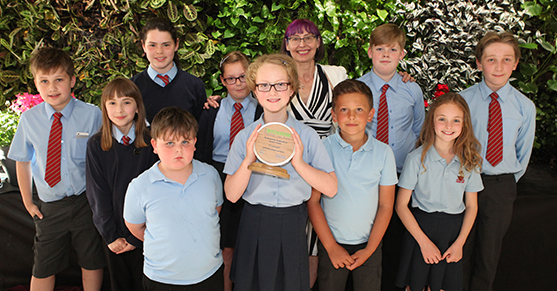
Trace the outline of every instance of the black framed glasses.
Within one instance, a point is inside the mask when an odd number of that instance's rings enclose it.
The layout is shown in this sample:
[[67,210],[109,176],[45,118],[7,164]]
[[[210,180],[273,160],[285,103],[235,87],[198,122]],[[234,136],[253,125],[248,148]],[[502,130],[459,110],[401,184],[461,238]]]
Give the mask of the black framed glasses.
[[224,78],[224,82],[229,85],[234,85],[237,81],[237,80],[241,82],[241,83],[245,83],[246,81],[245,75],[242,75],[238,77],[232,77]]
[[286,91],[287,90],[290,83],[286,82],[282,82],[278,83],[272,84],[267,83],[263,83],[257,84],[256,85],[257,90],[261,92],[269,92],[273,86],[276,92],[278,92]]
[[316,42],[317,36],[313,35],[306,35],[308,36],[300,37],[296,36],[292,36],[286,39],[293,45],[298,45],[300,44],[302,40],[307,44],[312,44]]

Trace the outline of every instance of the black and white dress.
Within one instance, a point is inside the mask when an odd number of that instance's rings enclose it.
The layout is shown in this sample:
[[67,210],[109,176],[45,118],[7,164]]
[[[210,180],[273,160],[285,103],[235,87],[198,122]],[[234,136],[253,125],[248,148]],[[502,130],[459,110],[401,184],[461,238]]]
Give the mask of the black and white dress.
[[331,116],[332,96],[333,87],[341,81],[347,78],[346,70],[342,67],[316,64],[316,69],[314,73],[314,79],[307,103],[304,103],[298,93],[292,100],[288,109],[294,116],[298,120],[314,129],[322,139],[334,133],[334,129]]

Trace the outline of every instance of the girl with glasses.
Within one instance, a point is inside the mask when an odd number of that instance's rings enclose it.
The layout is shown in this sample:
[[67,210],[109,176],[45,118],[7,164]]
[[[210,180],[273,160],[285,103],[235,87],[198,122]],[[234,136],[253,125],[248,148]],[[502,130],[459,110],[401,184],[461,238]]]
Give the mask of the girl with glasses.
[[[286,290],[290,291],[309,290],[309,268],[305,228],[307,219],[307,210],[305,202],[310,199],[312,187],[328,196],[334,196],[337,188],[336,176],[326,150],[314,130],[298,121],[287,111],[287,107],[299,88],[299,81],[296,71],[296,64],[292,58],[281,54],[263,55],[250,65],[246,74],[247,84],[264,110],[263,116],[240,132],[234,140],[224,168],[226,174],[225,191],[227,198],[234,202],[241,198],[246,201],[241,218],[232,266],[231,277],[236,291],[249,290]],[[247,168],[255,161],[254,144],[261,126],[270,122],[280,122],[292,128],[295,147],[295,154],[291,161],[282,167],[287,170],[291,178],[285,179],[253,172]]]
[[[242,128],[252,123],[261,116],[263,109],[258,104],[247,85],[245,76],[250,62],[246,55],[238,51],[234,51],[225,55],[218,66],[221,72],[220,80],[226,88],[228,93],[227,97],[221,100],[217,99],[216,106],[210,107],[202,112],[199,122],[198,140],[196,146],[195,158],[214,166],[220,174],[223,183],[226,176],[223,172],[224,164],[227,158],[231,144],[234,139],[233,133],[238,133],[234,129],[241,118]],[[225,198],[220,217],[221,239],[221,249],[223,250],[225,291],[232,291],[232,283],[229,278],[230,268],[234,251],[240,218],[244,203],[243,199],[233,203]]]

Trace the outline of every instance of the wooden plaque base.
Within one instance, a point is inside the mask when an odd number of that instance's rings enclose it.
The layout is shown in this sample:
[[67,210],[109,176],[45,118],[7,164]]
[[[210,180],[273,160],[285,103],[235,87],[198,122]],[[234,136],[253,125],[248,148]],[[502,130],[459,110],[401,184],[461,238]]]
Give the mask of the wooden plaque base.
[[271,166],[260,163],[255,162],[248,166],[248,169],[257,172],[269,175],[287,179],[290,177],[286,169],[281,168],[279,167]]

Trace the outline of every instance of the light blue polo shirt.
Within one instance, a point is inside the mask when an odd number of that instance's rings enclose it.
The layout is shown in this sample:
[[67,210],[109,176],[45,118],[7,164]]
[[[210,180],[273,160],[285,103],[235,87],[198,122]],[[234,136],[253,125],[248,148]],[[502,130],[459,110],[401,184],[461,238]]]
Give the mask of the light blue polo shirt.
[[124,206],[124,219],[130,223],[137,224],[146,223],[144,246],[144,274],[151,280],[167,284],[182,285],[189,285],[199,283],[213,275],[223,263],[220,247],[219,215],[216,208],[223,204],[222,189],[222,183],[216,170],[212,166],[192,159],[193,171],[184,185],[166,178],[159,169],[158,162],[131,182],[127,191]]
[[[254,205],[259,204],[271,207],[287,207],[299,205],[308,200],[311,196],[311,187],[295,170],[290,162],[281,167],[288,171],[290,179],[279,178],[255,172],[252,172],[248,185],[243,195],[243,199]],[[317,133],[311,128],[298,121],[288,112],[288,118],[285,124],[295,129],[301,138],[304,147],[303,160],[316,169],[329,173],[334,171],[334,169],[327,152]],[[246,143],[249,136],[258,124],[264,125],[263,116],[262,117],[238,133],[230,150],[223,172],[229,175],[233,175],[244,159],[246,154]]]
[[386,186],[395,185],[398,181],[394,154],[389,146],[377,140],[368,134],[368,140],[355,152],[350,144],[343,140],[338,131],[334,135],[327,137],[323,142],[334,166],[338,181],[338,192],[333,198],[322,195],[321,204],[329,226],[334,237],[338,243],[354,245],[367,242],[377,213],[379,198],[379,186]]
[[61,181],[51,188],[44,179],[45,176],[49,137],[54,113],[56,112],[53,107],[45,102],[39,104],[23,113],[21,118],[8,155],[10,159],[22,162],[31,162],[33,179],[37,188],[39,198],[44,202],[51,202],[60,200],[67,196],[78,195],[85,191],[85,165],[87,140],[99,130],[102,124],[102,117],[100,109],[95,106],[70,97],[70,101],[61,111],[62,135],[61,158],[60,169]]
[[[230,144],[230,129],[232,116],[235,112],[234,104],[237,103],[228,94],[228,97],[222,100],[214,122],[213,138],[213,151],[212,156],[214,161],[225,163],[228,155]],[[242,115],[242,118],[244,123],[244,127],[254,122],[254,118],[257,105],[257,100],[253,98],[251,92],[241,103],[243,107],[240,111]]]
[[464,197],[464,192],[478,192],[484,189],[480,174],[476,171],[469,172],[463,171],[463,179],[459,179],[459,174],[460,162],[458,156],[455,156],[449,163],[439,155],[434,146],[431,146],[426,155],[424,162],[425,170],[421,163],[421,158],[423,147],[421,146],[409,154],[407,158],[399,181],[398,186],[405,189],[414,190],[412,196],[412,207],[416,207],[428,213],[437,212],[442,212],[450,214],[457,214],[461,213],[465,210]]

